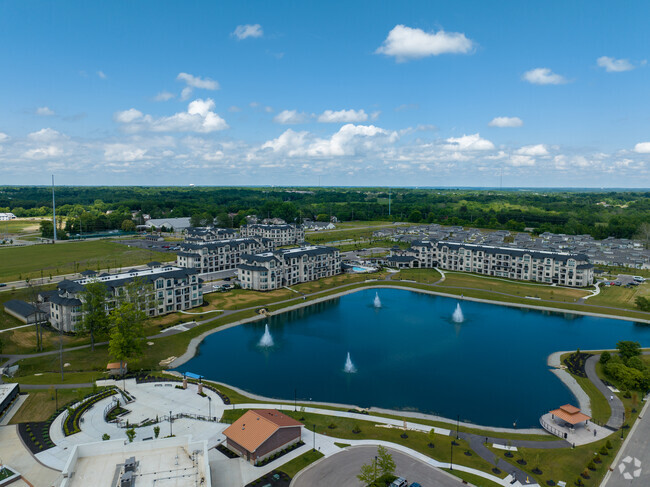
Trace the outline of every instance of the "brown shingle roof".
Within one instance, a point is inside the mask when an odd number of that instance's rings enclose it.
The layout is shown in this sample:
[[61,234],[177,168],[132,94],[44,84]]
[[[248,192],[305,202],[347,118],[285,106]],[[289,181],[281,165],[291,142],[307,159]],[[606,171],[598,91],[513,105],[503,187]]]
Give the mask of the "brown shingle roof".
[[562,406],[558,409],[549,412],[566,422],[574,425],[592,418],[580,412],[580,409],[574,406],[568,404]]
[[279,429],[283,427],[298,426],[303,426],[301,423],[275,410],[267,409],[262,410],[249,410],[223,432],[225,436],[243,447],[250,452],[254,452],[269,438]]

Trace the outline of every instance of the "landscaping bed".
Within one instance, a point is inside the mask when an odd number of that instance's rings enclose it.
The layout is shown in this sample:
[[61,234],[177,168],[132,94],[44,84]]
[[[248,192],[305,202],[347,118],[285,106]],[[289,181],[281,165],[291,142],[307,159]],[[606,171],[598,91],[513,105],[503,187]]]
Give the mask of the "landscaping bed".
[[96,403],[101,400],[116,394],[118,389],[112,388],[111,389],[107,389],[99,393],[83,399],[79,405],[75,409],[69,408],[68,413],[63,423],[63,430],[66,437],[77,433],[81,431],[79,423],[80,423],[82,415]]
[[277,470],[273,470],[273,471],[261,477],[246,485],[246,487],[259,487],[263,486],[282,487],[288,487],[290,484],[292,479],[285,473]]
[[584,353],[578,351],[569,355],[569,356],[565,358],[563,362],[567,367],[567,369],[570,373],[579,377],[586,378],[585,362],[594,354]]
[[230,459],[238,458],[239,456],[229,449],[223,444],[219,444],[216,448],[216,449]]
[[304,441],[300,441],[280,451],[273,454],[272,456],[265,459],[260,462],[256,463],[255,467],[260,467],[266,465],[271,462],[281,457],[302,446],[306,443],[302,442]]

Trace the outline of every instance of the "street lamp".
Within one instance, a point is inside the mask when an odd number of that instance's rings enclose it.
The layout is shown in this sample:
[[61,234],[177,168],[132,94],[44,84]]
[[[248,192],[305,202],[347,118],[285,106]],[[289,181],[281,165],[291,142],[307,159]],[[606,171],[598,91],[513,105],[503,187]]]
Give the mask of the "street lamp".
[[315,451],[315,432],[316,426],[317,425],[313,424],[313,450],[311,451]]
[[457,415],[457,432],[456,439],[459,439],[459,415]]
[[377,456],[375,456],[374,459],[374,480],[378,479],[377,478]]
[[170,409],[169,413],[170,429],[170,437],[173,436],[172,429],[172,412]]
[[453,470],[453,440],[450,446],[450,470]]
[[208,396],[209,406],[209,416],[208,416],[211,420],[211,396],[208,395],[207,398]]

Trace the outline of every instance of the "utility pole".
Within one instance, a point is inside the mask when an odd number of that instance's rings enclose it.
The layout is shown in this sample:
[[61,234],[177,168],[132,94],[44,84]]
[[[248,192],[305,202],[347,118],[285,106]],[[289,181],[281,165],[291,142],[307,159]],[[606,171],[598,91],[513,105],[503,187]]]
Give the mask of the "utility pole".
[[389,187],[389,204],[388,215],[390,218],[391,214],[391,191]]
[[57,231],[56,222],[55,205],[54,184],[54,175],[52,175],[52,197],[53,217],[53,241],[57,241]]

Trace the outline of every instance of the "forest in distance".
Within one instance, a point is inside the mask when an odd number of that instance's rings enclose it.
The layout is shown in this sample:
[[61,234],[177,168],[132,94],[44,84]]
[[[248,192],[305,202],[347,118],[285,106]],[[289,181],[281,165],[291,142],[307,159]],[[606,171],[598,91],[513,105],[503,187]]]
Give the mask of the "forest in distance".
[[[304,219],[325,220],[335,217],[340,221],[398,221],[415,223],[434,223],[520,231],[531,228],[534,233],[590,234],[598,239],[609,237],[634,238],[650,221],[650,191],[632,190],[609,191],[603,190],[514,190],[390,188],[390,214],[388,188],[327,187],[124,187],[60,186],[55,188],[57,214],[66,217],[66,230],[72,233],[82,228],[84,232],[123,228],[124,220],[133,220],[135,224],[141,223],[144,213],[154,218],[192,217],[193,223],[213,223],[225,227],[238,227],[246,222],[245,215],[256,215],[260,218],[280,218],[288,222],[299,222]],[[0,212],[12,212],[18,217],[51,216],[52,189],[44,186],[19,187],[0,187]]]

